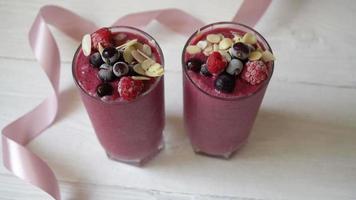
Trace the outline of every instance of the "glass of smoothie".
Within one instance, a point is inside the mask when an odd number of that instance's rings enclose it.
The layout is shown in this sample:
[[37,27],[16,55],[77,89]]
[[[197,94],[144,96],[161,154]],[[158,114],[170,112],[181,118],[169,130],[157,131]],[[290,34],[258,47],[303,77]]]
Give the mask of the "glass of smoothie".
[[274,58],[271,48],[265,39],[255,30],[245,25],[231,22],[218,22],[203,27],[194,33],[187,41],[182,54],[184,109],[184,122],[186,130],[193,148],[195,152],[217,157],[230,158],[233,153],[243,146],[246,142],[250,133],[273,71],[274,65]]
[[163,67],[164,61],[161,49],[157,43],[150,35],[136,28],[123,26],[118,26],[107,28],[101,28],[93,33],[84,35],[82,42],[75,54],[72,65],[72,71],[75,83],[80,92],[81,99],[86,109],[97,137],[110,159],[136,165],[141,165],[156,155],[163,147],[163,139],[162,132],[165,124]]

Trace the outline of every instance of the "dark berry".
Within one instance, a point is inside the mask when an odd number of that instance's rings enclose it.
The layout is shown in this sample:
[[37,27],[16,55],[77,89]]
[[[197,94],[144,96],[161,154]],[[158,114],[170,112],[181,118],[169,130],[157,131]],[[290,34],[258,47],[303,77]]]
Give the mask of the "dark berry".
[[191,58],[193,59],[188,60],[186,64],[188,70],[191,70],[195,72],[199,72],[203,63],[202,62],[201,60],[195,58]]
[[103,83],[99,85],[98,86],[96,90],[97,94],[99,97],[108,96],[113,94],[113,86],[112,88],[111,84],[107,83]]
[[201,67],[200,72],[203,76],[210,77],[213,75],[208,71],[206,63],[205,65],[204,63]]
[[105,82],[109,82],[114,80],[116,78],[113,72],[113,67],[105,63],[100,66],[100,71],[99,69],[98,75],[101,80]]
[[118,62],[114,64],[113,69],[113,73],[116,75],[114,76],[121,77],[129,73],[129,66],[124,62]]
[[250,49],[249,46],[241,42],[237,42],[239,43],[235,43],[231,49],[230,47],[230,53],[232,56],[241,60],[243,60],[247,59],[250,53]]
[[215,89],[221,92],[228,93],[230,93],[234,91],[235,85],[235,76],[226,73],[222,73],[216,78],[215,83]]
[[113,64],[119,60],[119,52],[115,49],[117,48],[112,47],[108,47],[104,49],[102,53],[102,56],[105,61],[106,62],[112,65]]
[[96,52],[90,55],[90,59],[89,60],[93,67],[99,68],[104,62],[101,57],[100,53],[98,52]]

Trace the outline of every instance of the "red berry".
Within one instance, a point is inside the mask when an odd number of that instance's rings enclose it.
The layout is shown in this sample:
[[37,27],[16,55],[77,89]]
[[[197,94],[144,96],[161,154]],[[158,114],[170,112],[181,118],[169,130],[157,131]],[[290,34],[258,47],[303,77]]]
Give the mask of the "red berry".
[[259,60],[260,61],[248,61],[245,65],[244,69],[241,75],[242,79],[243,79],[252,85],[256,85],[267,79],[268,75],[268,69],[264,62]]
[[121,97],[125,100],[130,101],[135,99],[142,91],[144,87],[144,85],[143,81],[139,80],[134,80],[131,78],[127,76],[121,78],[118,84],[118,91]]
[[92,43],[92,47],[97,50],[98,48],[98,43],[102,43],[101,44],[104,48],[107,47],[111,46],[112,37],[111,32],[108,28],[102,28],[98,30],[91,34]]
[[222,55],[218,52],[212,52],[209,56],[207,60],[207,68],[210,73],[216,75],[224,71],[225,67],[226,67],[227,63]]

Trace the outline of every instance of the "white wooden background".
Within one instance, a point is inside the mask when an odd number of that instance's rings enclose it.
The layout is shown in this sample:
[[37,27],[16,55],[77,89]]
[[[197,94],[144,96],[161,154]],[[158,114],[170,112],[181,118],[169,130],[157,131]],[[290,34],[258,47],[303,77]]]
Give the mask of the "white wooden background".
[[[61,87],[63,92],[61,98],[72,101],[71,105],[62,105],[58,122],[30,144],[30,148],[47,161],[59,179],[63,199],[68,200],[120,199],[157,200],[171,199],[175,200],[280,199],[356,199],[356,25],[356,2],[352,0],[334,1],[313,1],[275,0],[256,28],[265,36],[272,46],[277,58],[274,74],[248,144],[245,148],[229,161],[214,159],[193,154],[182,125],[182,97],[180,55],[186,38],[174,33],[157,23],[152,23],[145,29],[161,43],[166,59],[166,98],[167,124],[164,132],[166,147],[162,153],[143,168],[133,167],[108,160],[98,142],[74,86],[70,71],[72,56],[78,44],[54,29],[62,55]],[[108,26],[120,16],[131,12],[172,7],[181,8],[208,23],[231,19],[242,0],[203,0],[195,1],[185,0],[135,1],[131,0],[113,1],[77,1],[63,0],[59,1],[39,0],[0,0],[0,79],[0,128],[29,110],[43,100],[49,92],[49,85],[34,58],[27,42],[27,33],[40,7],[50,3],[64,6],[103,26]],[[50,199],[45,193],[13,176],[0,164],[0,200]]]

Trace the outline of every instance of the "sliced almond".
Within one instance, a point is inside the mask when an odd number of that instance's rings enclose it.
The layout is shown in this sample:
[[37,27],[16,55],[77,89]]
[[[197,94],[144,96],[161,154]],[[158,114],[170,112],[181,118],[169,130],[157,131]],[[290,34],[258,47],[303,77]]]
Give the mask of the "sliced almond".
[[207,56],[211,54],[212,51],[213,53],[213,46],[207,46],[209,47],[205,48],[203,52],[205,56],[206,55]]
[[132,76],[130,77],[134,80],[150,80],[151,78],[144,76]]
[[253,61],[261,59],[262,55],[262,53],[258,51],[254,51],[252,52],[251,52],[249,56],[249,60]]
[[197,46],[201,49],[205,49],[208,45],[208,42],[204,40],[199,41],[196,45]]
[[232,39],[228,38],[225,38],[221,40],[219,44],[219,49],[225,50],[229,48],[233,45],[233,43]]
[[145,70],[143,70],[140,63],[137,64],[133,66],[133,70],[137,73],[141,75],[145,75]]
[[219,53],[225,58],[227,62],[230,62],[232,58],[231,57],[231,56],[228,52],[224,50],[220,50]]
[[141,63],[141,66],[143,70],[147,71],[150,67],[156,63],[154,60],[150,59],[147,59]]
[[146,58],[140,54],[137,50],[132,50],[131,53],[132,57],[137,61],[140,63],[141,63],[146,60]]
[[262,55],[262,59],[265,63],[266,62],[275,60],[275,58],[273,54],[268,50],[267,50],[263,52]]
[[257,39],[255,35],[251,33],[249,33],[249,32],[245,34],[242,39],[241,42],[248,44],[251,44],[252,45],[256,43],[257,41]]
[[218,51],[219,49],[219,45],[217,44],[213,44],[213,51]]
[[104,48],[101,43],[98,43],[98,50],[102,58],[103,58],[102,55]]
[[81,45],[83,53],[85,56],[89,56],[91,53],[92,44],[91,39],[91,35],[89,34],[87,34],[83,36],[82,41],[82,47]]
[[135,40],[130,40],[123,44],[115,48],[117,49],[121,49],[126,48],[133,45],[137,43],[137,39],[133,39]]
[[146,44],[143,44],[142,51],[144,53],[148,56],[152,56],[152,51],[150,46]]
[[207,40],[208,41],[212,43],[219,43],[221,39],[222,39],[220,35],[216,34],[208,34],[206,38]]
[[235,34],[233,39],[234,43],[241,42],[242,38],[243,37],[237,34]]
[[192,54],[196,54],[201,52],[201,49],[196,45],[189,45],[188,47],[187,45],[186,51],[187,53]]
[[141,54],[141,55],[147,59],[151,59],[150,56],[146,55],[145,53],[138,49],[137,48],[137,52]]
[[135,51],[135,46],[134,48],[131,44],[131,46],[126,47],[124,51],[123,52],[123,57],[125,61],[125,62],[130,63],[133,61],[133,57],[131,53],[134,49]]

